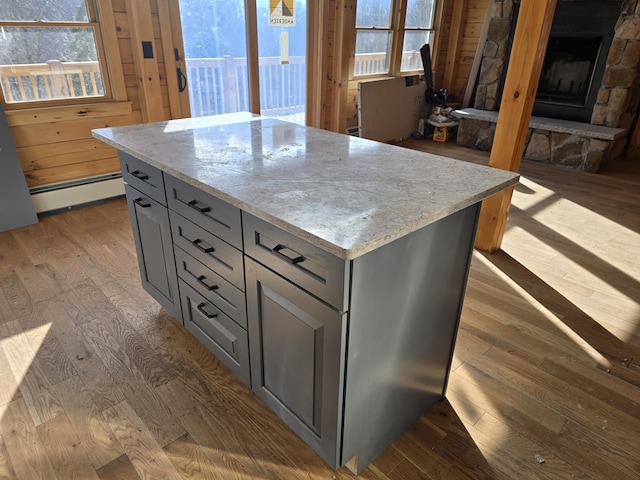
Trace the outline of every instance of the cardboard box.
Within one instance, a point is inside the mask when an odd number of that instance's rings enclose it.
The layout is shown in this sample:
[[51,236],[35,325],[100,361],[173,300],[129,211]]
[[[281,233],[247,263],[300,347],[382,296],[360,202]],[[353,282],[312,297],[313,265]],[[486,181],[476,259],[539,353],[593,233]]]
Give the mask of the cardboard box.
[[435,141],[442,142],[446,142],[452,136],[453,132],[453,127],[442,127],[434,126],[433,140]]

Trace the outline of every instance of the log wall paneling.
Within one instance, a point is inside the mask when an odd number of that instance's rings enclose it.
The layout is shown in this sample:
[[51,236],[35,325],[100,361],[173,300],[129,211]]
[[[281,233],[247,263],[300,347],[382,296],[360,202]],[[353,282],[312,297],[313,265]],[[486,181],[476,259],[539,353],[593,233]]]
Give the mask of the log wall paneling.
[[346,108],[348,103],[348,91],[350,87],[350,79],[353,66],[353,57],[355,49],[355,18],[356,0],[337,0],[336,3],[333,58],[333,74],[331,78],[332,92],[332,105],[330,130],[341,133],[345,133],[347,128]]
[[[131,37],[133,60],[136,70],[137,83],[140,96],[140,103],[143,122],[161,121],[166,119],[163,107],[162,95],[160,87],[160,74],[158,66],[158,58],[162,58],[162,54],[159,50],[158,45],[155,41],[154,28],[152,19],[150,2],[146,0],[125,0],[125,4]],[[143,49],[143,42],[150,42],[153,49],[153,58],[146,58]]]
[[[504,90],[489,162],[491,167],[518,172],[537,88],[556,5],[556,0],[523,0],[515,31],[511,55],[507,71]],[[481,210],[476,241],[476,247],[481,250],[492,252],[500,248],[505,230],[513,190],[513,186],[484,200]]]
[[447,56],[444,73],[444,77],[442,85],[446,86],[457,98],[461,95],[455,88],[455,83],[459,61],[459,49],[463,39],[465,17],[467,4],[467,0],[457,0],[454,4],[450,32],[447,47]]

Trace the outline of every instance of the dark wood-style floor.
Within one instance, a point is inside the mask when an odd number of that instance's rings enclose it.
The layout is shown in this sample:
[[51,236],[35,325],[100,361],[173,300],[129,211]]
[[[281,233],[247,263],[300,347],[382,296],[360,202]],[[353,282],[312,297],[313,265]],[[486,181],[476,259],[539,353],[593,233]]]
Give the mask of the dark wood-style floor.
[[[500,253],[474,255],[447,396],[363,472],[362,479],[639,479],[640,475],[640,174],[639,164],[620,160],[595,176],[529,163],[523,164],[521,184],[516,188],[508,229]],[[346,469],[333,472],[179,324],[166,314],[139,286],[138,270],[125,200],[116,199],[91,207],[45,216],[38,225],[0,234],[0,479],[324,479],[354,478]],[[485,154],[427,141],[409,141],[406,147],[436,150],[473,161],[486,162]]]

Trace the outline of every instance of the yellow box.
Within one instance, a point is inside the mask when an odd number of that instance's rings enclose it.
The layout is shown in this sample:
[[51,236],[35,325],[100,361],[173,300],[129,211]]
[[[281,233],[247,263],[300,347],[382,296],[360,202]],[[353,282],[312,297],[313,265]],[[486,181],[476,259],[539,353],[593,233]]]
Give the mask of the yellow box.
[[436,141],[442,142],[446,142],[451,135],[452,133],[450,127],[441,127],[435,126],[434,129],[433,140]]

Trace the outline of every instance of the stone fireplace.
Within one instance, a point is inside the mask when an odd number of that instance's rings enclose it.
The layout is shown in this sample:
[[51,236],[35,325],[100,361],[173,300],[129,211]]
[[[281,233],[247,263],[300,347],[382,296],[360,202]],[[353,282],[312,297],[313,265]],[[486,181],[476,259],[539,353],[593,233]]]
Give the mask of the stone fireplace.
[[[558,0],[534,108],[532,123],[525,147],[524,158],[594,172],[607,160],[623,154],[629,131],[637,116],[640,100],[640,0]],[[519,9],[519,0],[493,0],[491,21],[473,101],[474,109],[487,112],[474,120],[463,115],[458,135],[458,144],[490,151],[495,124],[487,115],[498,110],[515,22]]]

